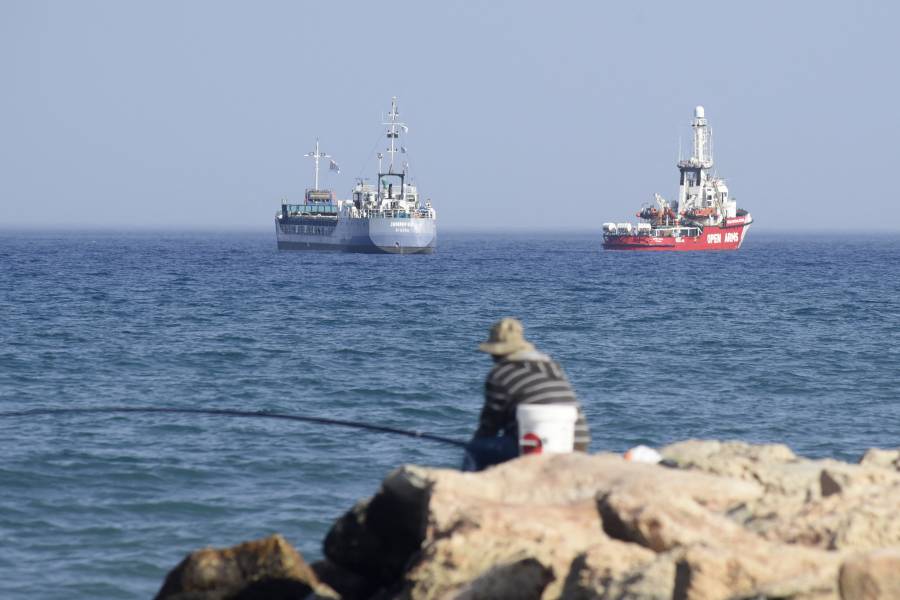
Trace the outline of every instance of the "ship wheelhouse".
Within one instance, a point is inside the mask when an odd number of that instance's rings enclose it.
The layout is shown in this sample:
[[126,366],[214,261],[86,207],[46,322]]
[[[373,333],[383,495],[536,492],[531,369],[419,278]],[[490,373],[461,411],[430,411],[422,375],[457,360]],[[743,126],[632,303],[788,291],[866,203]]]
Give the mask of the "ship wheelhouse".
[[334,193],[330,190],[307,189],[305,195],[305,204],[334,204]]

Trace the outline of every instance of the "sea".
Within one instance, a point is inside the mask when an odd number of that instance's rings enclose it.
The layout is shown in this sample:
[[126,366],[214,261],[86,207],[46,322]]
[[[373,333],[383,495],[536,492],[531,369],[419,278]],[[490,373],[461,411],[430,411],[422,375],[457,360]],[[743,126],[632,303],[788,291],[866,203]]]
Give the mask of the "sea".
[[135,407],[268,411],[419,431],[464,442],[475,429],[491,360],[475,349],[494,321],[509,315],[523,320],[528,338],[562,364],[583,404],[592,432],[592,452],[621,452],[640,443],[656,447],[691,438],[787,444],[800,456],[856,461],[870,447],[900,447],[900,234],[778,233],[752,230],[740,252],[652,253],[602,251],[598,233],[442,233],[436,254],[403,256],[277,251],[272,232],[0,232],[0,594],[3,599],[142,599],[154,596],[168,571],[194,549],[228,546],[280,532],[309,562],[322,558],[322,540],[336,518],[376,491],[385,475],[404,463],[456,469],[461,462],[460,447],[436,441],[350,427],[280,420],[171,413],[9,415],[33,409]]

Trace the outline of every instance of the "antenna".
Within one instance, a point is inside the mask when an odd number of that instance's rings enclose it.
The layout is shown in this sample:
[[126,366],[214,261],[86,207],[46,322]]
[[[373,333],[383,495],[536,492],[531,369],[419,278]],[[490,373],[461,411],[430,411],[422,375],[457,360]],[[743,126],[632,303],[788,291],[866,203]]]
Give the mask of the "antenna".
[[319,189],[319,162],[320,158],[325,158],[332,159],[331,155],[325,154],[324,152],[320,152],[319,147],[319,140],[320,139],[316,138],[316,144],[315,151],[304,155],[306,157],[310,157],[314,159],[315,166],[315,170],[314,189],[317,190]]
[[[396,147],[396,142],[399,137],[399,130],[408,131],[408,127],[403,123],[398,121],[399,115],[397,104],[397,98],[395,95],[392,99],[391,111],[388,115],[389,120],[382,124],[388,126],[387,136],[390,141],[390,145],[387,151],[390,156],[388,173],[393,173],[394,161],[394,154],[399,151]],[[379,172],[381,172],[381,166],[379,166]]]

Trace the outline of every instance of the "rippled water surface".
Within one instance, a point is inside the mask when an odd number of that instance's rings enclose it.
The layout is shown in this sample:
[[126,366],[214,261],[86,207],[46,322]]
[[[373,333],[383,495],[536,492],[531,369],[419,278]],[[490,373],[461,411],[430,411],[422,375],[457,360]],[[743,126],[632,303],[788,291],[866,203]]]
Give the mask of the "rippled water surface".
[[[269,410],[368,422],[465,439],[474,427],[489,359],[473,350],[494,319],[519,315],[536,344],[562,362],[585,406],[598,452],[694,437],[787,442],[798,454],[854,460],[868,447],[897,447],[900,427],[900,237],[766,235],[753,231],[739,253],[650,254],[602,252],[597,235],[443,235],[437,255],[383,256],[276,252],[271,234],[0,234],[0,412],[46,407],[151,406]],[[320,542],[334,518],[372,492],[389,469],[406,462],[448,467],[459,463],[458,449],[423,440],[299,423],[205,416],[112,414],[0,418],[0,598],[149,598],[185,553],[205,545],[224,546],[281,531],[310,561],[321,557]]]

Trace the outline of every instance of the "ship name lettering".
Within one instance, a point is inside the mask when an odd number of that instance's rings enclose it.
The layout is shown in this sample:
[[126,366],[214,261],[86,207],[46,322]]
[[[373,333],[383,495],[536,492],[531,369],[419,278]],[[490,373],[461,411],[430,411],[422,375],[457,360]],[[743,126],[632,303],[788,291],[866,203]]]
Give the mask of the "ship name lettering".
[[[707,234],[707,244],[718,244],[722,241],[720,233],[716,233],[712,234]],[[727,242],[727,237],[726,240]]]
[[735,242],[739,241],[739,236],[738,232],[727,232],[725,235],[725,241],[726,243]]

